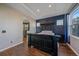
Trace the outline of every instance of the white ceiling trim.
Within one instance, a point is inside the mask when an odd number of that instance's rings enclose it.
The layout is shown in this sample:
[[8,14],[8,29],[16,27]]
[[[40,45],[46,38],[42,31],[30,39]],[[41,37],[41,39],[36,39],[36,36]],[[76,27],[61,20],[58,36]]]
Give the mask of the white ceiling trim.
[[28,7],[23,3],[24,4],[20,4],[34,16],[31,17],[35,18],[36,16],[36,14]]
[[27,17],[29,17],[27,16],[34,18],[35,20],[36,15],[31,11],[33,10],[31,10],[26,6],[22,3],[16,3],[18,4],[14,3],[7,3],[4,5],[6,5],[14,9],[15,9],[20,12],[24,14],[26,18]]
[[[41,18],[46,18],[48,16],[48,17],[51,17],[51,16],[56,16],[56,15],[59,15],[62,14],[61,12],[60,14],[55,14],[55,15],[51,14],[41,16],[39,15],[39,18],[36,13],[34,13],[34,11],[29,6],[23,3],[17,3],[16,5],[15,3],[6,4],[12,7],[23,13],[24,13],[27,18],[29,16],[35,19],[41,19]],[[65,13],[68,13],[70,9],[74,6],[72,5],[72,7],[69,8],[67,11],[67,12],[65,12]],[[64,13],[64,12],[63,13]]]
[[[32,5],[25,4],[26,6],[29,7],[30,10],[32,11],[32,14],[31,15],[34,15],[35,14],[35,19],[41,19],[41,18],[52,17],[53,16],[64,14],[68,13],[71,8],[73,7],[73,4],[71,3],[72,5],[68,5],[68,7],[64,5],[67,8],[65,11],[64,8],[63,9],[62,12],[60,11],[58,13],[57,12],[55,14],[53,13],[53,14],[50,13],[50,14],[49,13],[44,15],[43,14],[40,14],[39,15],[37,13],[34,13],[35,10],[33,9],[33,7],[36,9],[38,9],[39,7],[37,4],[36,6],[38,6],[38,7],[35,8],[35,6],[32,7]],[[61,6],[60,5],[58,5],[60,7],[59,10],[61,10]],[[62,7],[64,7],[62,6]],[[55,6],[55,5],[54,5]],[[57,10],[58,11],[58,10]],[[43,13],[43,12],[42,12]],[[58,13],[59,13],[59,14]]]

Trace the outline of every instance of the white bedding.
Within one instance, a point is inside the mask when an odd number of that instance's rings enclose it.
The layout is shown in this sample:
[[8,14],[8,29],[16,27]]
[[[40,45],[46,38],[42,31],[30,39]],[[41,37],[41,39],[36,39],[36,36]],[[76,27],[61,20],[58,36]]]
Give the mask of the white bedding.
[[55,34],[51,31],[43,31],[37,34],[39,34],[49,35],[53,35]]

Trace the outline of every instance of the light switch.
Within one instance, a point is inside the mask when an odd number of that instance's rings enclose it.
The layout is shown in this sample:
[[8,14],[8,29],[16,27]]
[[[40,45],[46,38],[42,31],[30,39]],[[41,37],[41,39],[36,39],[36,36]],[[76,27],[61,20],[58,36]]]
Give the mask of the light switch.
[[2,33],[6,33],[6,30],[2,30]]

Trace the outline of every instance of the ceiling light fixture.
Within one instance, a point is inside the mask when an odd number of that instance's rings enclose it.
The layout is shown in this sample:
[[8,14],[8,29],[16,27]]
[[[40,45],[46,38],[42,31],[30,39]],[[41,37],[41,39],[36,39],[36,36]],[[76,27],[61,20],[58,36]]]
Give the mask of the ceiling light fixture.
[[37,8],[37,12],[40,12],[39,8],[38,10]]
[[51,5],[49,5],[49,8],[53,6]]

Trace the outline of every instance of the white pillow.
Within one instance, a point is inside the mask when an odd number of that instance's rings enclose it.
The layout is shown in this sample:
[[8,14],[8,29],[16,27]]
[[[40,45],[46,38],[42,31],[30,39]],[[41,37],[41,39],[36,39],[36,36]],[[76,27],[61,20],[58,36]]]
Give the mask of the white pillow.
[[51,31],[43,31],[39,34],[45,34],[49,35],[53,35],[55,34]]

